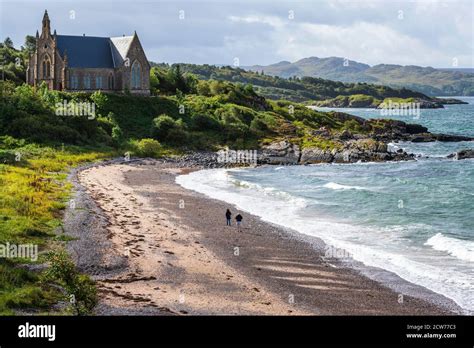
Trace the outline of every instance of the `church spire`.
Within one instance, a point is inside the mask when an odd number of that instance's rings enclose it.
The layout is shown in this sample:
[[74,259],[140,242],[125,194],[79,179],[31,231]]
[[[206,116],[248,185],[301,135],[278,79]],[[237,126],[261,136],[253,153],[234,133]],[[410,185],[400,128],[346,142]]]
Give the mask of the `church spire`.
[[42,37],[50,36],[51,34],[50,25],[50,21],[47,10],[45,10],[45,11],[42,22]]

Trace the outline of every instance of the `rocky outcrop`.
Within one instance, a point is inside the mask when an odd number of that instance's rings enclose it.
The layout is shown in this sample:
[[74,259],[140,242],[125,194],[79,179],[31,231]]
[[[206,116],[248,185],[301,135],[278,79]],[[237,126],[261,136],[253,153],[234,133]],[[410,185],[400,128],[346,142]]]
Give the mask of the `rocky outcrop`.
[[458,99],[452,98],[434,98],[434,97],[431,99],[435,100],[440,103],[445,105],[458,104],[467,104],[469,103]]
[[300,160],[301,151],[298,145],[294,144],[287,140],[282,140],[284,141],[275,142],[268,145],[262,146],[259,156],[259,163],[266,164],[281,164],[285,165],[294,164],[298,164]]
[[426,133],[422,133],[408,136],[406,138],[401,140],[405,140],[413,142],[431,142],[435,141],[448,142],[471,141],[474,140],[474,138],[465,136],[452,135],[442,134],[435,134],[427,132]]
[[[314,106],[336,108],[376,108],[380,109],[387,108],[387,104],[381,100],[371,96],[365,95],[366,96],[356,95],[341,95],[331,99],[317,101]],[[425,109],[444,108],[444,105],[449,104],[467,104],[467,102],[452,98],[433,98],[425,97],[429,99],[417,98],[409,98],[410,101],[402,99],[398,102],[399,98],[394,98],[393,107],[399,107],[398,103],[404,104],[418,104],[420,109]]]
[[303,148],[302,153],[300,161],[302,164],[319,163],[328,163],[333,162],[335,153],[333,151],[329,150],[325,150],[317,148]]
[[465,149],[452,154],[451,154],[447,156],[449,158],[453,158],[457,160],[467,159],[470,158],[474,158],[474,149]]
[[303,164],[326,163],[332,163],[330,162],[341,163],[369,162],[393,161],[397,161],[413,159],[414,155],[402,151],[396,152],[389,152],[387,146],[384,142],[376,141],[372,139],[359,139],[346,142],[341,148],[327,149],[326,150],[318,148],[309,147],[302,150],[302,154],[300,162]]

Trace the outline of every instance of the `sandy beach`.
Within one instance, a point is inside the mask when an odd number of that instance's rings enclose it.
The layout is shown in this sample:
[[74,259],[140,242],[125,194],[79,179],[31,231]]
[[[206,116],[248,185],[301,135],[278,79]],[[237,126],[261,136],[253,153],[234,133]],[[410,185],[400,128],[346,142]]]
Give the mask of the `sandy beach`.
[[92,166],[77,172],[75,176],[77,208],[68,210],[65,219],[65,232],[78,239],[70,243],[70,250],[81,270],[92,275],[97,282],[100,300],[95,314],[168,315],[356,315],[431,315],[453,314],[449,309],[425,300],[404,294],[402,302],[399,293],[333,260],[323,259],[322,242],[315,238],[303,238],[295,233],[262,221],[257,217],[244,213],[245,223],[242,231],[238,232],[236,226],[226,227],[224,213],[229,207],[235,215],[237,209],[225,203],[185,189],[175,183],[175,176],[193,169],[152,161],[143,161]]

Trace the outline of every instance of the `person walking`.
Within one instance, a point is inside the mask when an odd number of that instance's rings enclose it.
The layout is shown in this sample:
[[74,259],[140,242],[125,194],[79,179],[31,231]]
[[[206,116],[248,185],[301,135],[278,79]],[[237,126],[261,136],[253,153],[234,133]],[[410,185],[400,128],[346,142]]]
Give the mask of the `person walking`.
[[226,215],[227,224],[225,225],[230,226],[231,226],[231,218],[232,214],[228,208],[225,215]]
[[237,228],[240,233],[241,231],[241,226],[243,218],[241,214],[239,214],[235,217],[237,224]]

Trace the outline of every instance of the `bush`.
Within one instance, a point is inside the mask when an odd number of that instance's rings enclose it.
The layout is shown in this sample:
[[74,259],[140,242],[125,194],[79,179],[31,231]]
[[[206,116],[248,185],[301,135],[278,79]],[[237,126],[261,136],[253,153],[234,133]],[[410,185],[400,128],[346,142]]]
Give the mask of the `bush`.
[[201,114],[197,114],[192,117],[192,129],[197,130],[205,131],[210,130],[216,130],[220,129],[220,124],[218,120],[217,120],[211,116]]
[[123,132],[122,132],[121,128],[117,125],[113,126],[113,127],[111,132],[113,141],[114,141],[115,145],[119,145],[123,142],[124,138]]
[[137,145],[137,151],[139,156],[144,157],[151,157],[156,158],[160,156],[161,155],[162,147],[160,143],[157,140],[151,139],[146,138],[139,141]]
[[90,313],[97,303],[97,292],[93,281],[87,276],[79,274],[74,264],[65,252],[51,252],[47,258],[50,263],[50,267],[43,273],[43,282],[56,282],[65,289],[65,298],[71,305],[76,315],[85,315]]
[[186,141],[188,135],[185,129],[185,125],[181,119],[176,121],[172,118],[166,114],[162,114],[153,120],[152,133],[153,138],[166,142],[174,144],[181,144]]
[[250,128],[253,131],[260,132],[264,132],[268,131],[268,127],[266,123],[260,118],[256,117],[251,121]]

